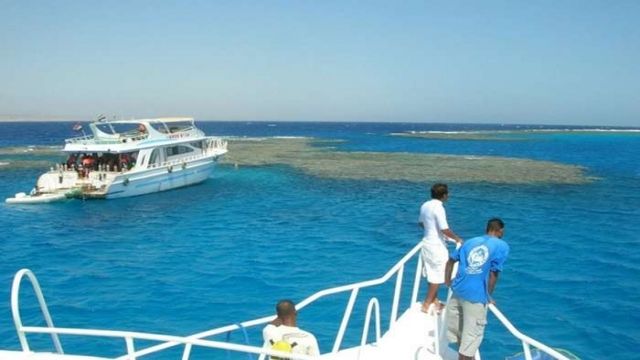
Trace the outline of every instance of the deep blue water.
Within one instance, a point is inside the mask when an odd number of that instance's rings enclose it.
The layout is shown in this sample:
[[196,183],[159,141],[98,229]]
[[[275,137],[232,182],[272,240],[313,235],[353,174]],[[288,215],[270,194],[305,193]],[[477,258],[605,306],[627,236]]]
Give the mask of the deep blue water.
[[[320,289],[378,277],[420,240],[421,232],[416,223],[420,204],[427,199],[429,183],[335,180],[312,177],[286,166],[242,167],[220,166],[211,178],[201,185],[140,197],[106,201],[76,201],[27,207],[0,205],[0,348],[20,349],[9,310],[10,281],[17,270],[27,266],[38,275],[56,325],[145,331],[185,335],[227,324],[270,314],[276,301],[284,297],[298,301]],[[552,346],[570,350],[583,359],[636,359],[640,345],[640,166],[640,133],[526,133],[526,141],[473,141],[416,139],[388,136],[398,131],[539,128],[492,125],[446,124],[202,122],[201,127],[209,134],[229,136],[306,136],[346,140],[337,146],[343,150],[495,155],[554,161],[582,166],[598,180],[584,185],[540,185],[450,184],[451,197],[447,205],[450,226],[465,238],[480,235],[489,216],[500,216],[506,221],[506,239],[511,245],[511,254],[494,295],[501,310],[525,333]],[[0,123],[0,148],[33,145],[62,145],[64,138],[72,137],[71,123]],[[334,316],[320,309],[309,308],[301,312],[300,324],[318,335],[322,352],[329,350],[335,333]],[[10,165],[0,168],[0,197],[6,198],[20,191],[28,191],[43,169],[13,169]],[[521,350],[492,317],[483,346],[483,359],[499,359]],[[25,291],[25,318],[37,323],[40,318],[33,310],[35,303]],[[99,344],[83,345],[63,337],[63,343],[70,348],[105,348]],[[52,349],[47,337],[34,337],[38,349]],[[346,344],[359,342],[360,329],[347,334]],[[13,162],[16,156],[0,155],[0,162]],[[250,332],[252,340],[259,341],[258,331]]]

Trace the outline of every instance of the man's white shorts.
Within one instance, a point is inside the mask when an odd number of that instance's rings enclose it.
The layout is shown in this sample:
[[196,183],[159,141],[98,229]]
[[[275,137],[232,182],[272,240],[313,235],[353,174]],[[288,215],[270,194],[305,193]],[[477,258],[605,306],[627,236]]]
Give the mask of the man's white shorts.
[[440,284],[444,283],[445,275],[445,269],[448,258],[448,251],[445,245],[441,242],[427,242],[423,240],[422,245],[421,254],[423,265],[422,275],[427,278],[427,282],[434,284]]

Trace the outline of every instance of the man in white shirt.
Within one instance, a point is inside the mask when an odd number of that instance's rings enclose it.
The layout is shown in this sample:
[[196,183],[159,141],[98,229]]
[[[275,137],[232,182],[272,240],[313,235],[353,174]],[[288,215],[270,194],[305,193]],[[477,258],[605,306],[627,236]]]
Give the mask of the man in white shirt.
[[427,312],[432,305],[435,306],[435,310],[439,313],[444,305],[438,301],[437,296],[438,289],[440,284],[444,283],[445,277],[445,269],[448,258],[448,251],[446,245],[447,240],[462,243],[462,239],[459,237],[449,228],[443,203],[447,201],[449,197],[447,184],[437,183],[431,187],[431,200],[427,201],[421,206],[419,220],[419,224],[424,230],[422,241],[421,255],[423,264],[423,276],[427,277],[428,288],[425,300],[422,305],[422,311]]
[[297,314],[294,303],[290,300],[282,300],[277,303],[276,308],[277,318],[275,319],[263,329],[264,348],[265,347],[282,351],[289,351],[295,354],[303,354],[315,356],[319,356],[319,349],[317,341],[314,335],[306,331],[299,329],[296,324]]

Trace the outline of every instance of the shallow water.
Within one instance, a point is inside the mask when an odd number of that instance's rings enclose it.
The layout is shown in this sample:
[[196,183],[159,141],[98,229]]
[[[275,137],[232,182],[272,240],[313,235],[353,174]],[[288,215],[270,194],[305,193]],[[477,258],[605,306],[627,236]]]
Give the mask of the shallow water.
[[[19,349],[8,306],[11,276],[20,268],[29,267],[38,275],[57,325],[187,334],[272,313],[274,301],[287,296],[297,302],[320,289],[380,276],[421,238],[416,222],[419,206],[427,197],[427,183],[398,180],[325,178],[291,165],[238,166],[221,165],[210,179],[201,185],[147,196],[109,201],[76,201],[27,207],[0,205],[0,226],[4,229],[0,243],[0,309],[0,348]],[[584,174],[598,180],[577,184],[520,184],[477,182],[450,182],[451,200],[446,204],[452,228],[466,238],[480,234],[488,217],[503,216],[511,254],[495,293],[499,308],[525,333],[551,345],[569,350],[584,359],[635,358],[640,341],[638,302],[640,298],[640,162],[640,136],[625,134],[526,133],[527,141],[487,141],[409,138],[390,136],[393,132],[417,130],[474,130],[473,125],[400,124],[228,123],[201,123],[207,133],[243,137],[302,136],[341,141],[331,143],[337,151],[430,153],[472,156],[496,156],[556,162],[585,168]],[[32,124],[0,124],[0,148],[36,145],[56,146],[72,134],[72,123]],[[30,190],[38,174],[46,169],[29,166],[0,170],[0,195],[11,196],[16,192]],[[492,317],[482,350],[484,359],[500,359],[521,350]],[[336,327],[320,309],[309,308],[300,313],[301,324],[318,335],[322,351],[329,351]],[[25,291],[25,317],[37,323],[40,319],[33,311],[35,304]],[[105,348],[99,344],[83,344],[63,337],[63,344],[70,348]],[[346,344],[359,342],[359,324],[347,334]],[[36,350],[52,348],[46,337],[35,337]],[[35,161],[47,161],[56,155],[39,154]],[[16,155],[1,153],[0,163]],[[260,334],[253,332],[250,339],[257,341]]]
[[396,181],[427,182],[434,182],[438,181],[464,183],[469,182],[482,182],[512,184],[532,184],[536,183],[557,184],[580,184],[594,180],[584,174],[584,169],[579,166],[543,161],[493,156],[426,154],[401,152],[341,151],[335,149],[336,142],[319,141],[307,138],[280,138],[258,139],[229,139],[229,155],[222,161],[235,166],[284,164],[292,166],[314,176],[338,179]]

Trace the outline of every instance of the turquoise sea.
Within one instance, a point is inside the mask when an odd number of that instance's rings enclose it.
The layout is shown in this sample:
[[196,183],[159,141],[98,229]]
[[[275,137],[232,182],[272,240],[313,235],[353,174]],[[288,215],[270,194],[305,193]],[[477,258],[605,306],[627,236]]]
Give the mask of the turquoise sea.
[[[12,277],[20,268],[30,268],[39,277],[56,326],[88,327],[185,335],[270,314],[277,299],[290,298],[297,302],[322,289],[381,276],[420,240],[421,232],[416,223],[420,206],[427,198],[431,182],[388,180],[344,179],[318,176],[288,165],[240,166],[222,164],[205,184],[141,197],[102,201],[72,201],[34,206],[0,206],[0,349],[20,349],[10,313],[9,296]],[[451,198],[446,205],[450,226],[464,238],[481,235],[487,218],[500,215],[506,222],[505,240],[511,245],[511,253],[494,294],[500,309],[526,334],[552,346],[569,350],[582,359],[640,359],[640,131],[563,131],[572,127],[391,123],[200,122],[207,134],[235,137],[309,137],[341,141],[330,145],[339,151],[424,153],[501,156],[549,161],[583,167],[589,182],[577,184],[532,183],[450,182]],[[30,151],[31,146],[61,146],[66,138],[75,136],[71,122],[0,123],[0,198],[30,190],[39,174],[62,156]],[[335,331],[333,303],[326,308],[300,312],[300,326],[317,334],[322,352],[330,350]],[[522,350],[491,317],[482,351],[484,359],[501,359]],[[397,137],[390,134],[411,131],[471,132],[481,130],[515,130],[498,139]],[[100,341],[85,342],[63,337],[63,344],[69,351],[90,350],[106,356],[116,354]],[[34,298],[24,291],[24,317],[29,324],[41,324]],[[53,350],[47,337],[32,336],[35,350]],[[361,331],[348,332],[345,344],[358,343]],[[251,343],[259,343],[259,330],[248,333]],[[226,354],[205,356],[193,358],[226,358]],[[117,343],[118,350],[124,353],[124,344]],[[240,343],[242,334],[231,334]]]

